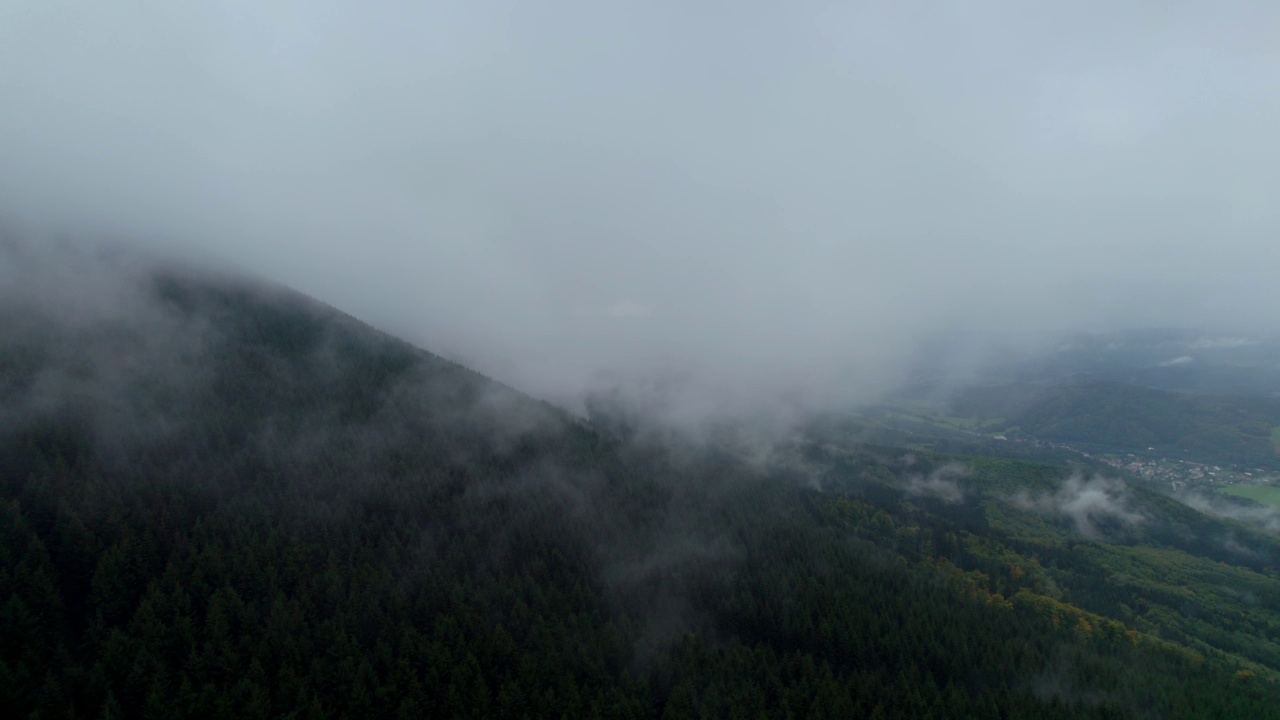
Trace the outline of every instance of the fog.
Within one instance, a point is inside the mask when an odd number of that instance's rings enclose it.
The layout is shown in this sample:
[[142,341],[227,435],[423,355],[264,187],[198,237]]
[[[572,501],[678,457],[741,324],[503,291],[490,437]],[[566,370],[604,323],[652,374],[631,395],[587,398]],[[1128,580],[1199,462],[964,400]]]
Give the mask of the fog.
[[1114,479],[1096,476],[1088,479],[1079,474],[1073,474],[1053,493],[1043,492],[1034,496],[1026,490],[1021,491],[1011,498],[1012,503],[1020,509],[1060,516],[1070,521],[1078,533],[1091,538],[1103,538],[1104,528],[1129,527],[1143,523],[1148,519],[1142,512],[1134,507],[1128,487],[1122,482]]
[[949,464],[934,470],[927,477],[918,475],[910,477],[906,484],[906,493],[911,496],[933,496],[947,503],[958,503],[964,500],[965,493],[959,481],[967,477],[969,473],[962,465]]
[[1047,9],[1014,2],[862,3],[309,2],[169,3],[8,0],[0,9],[0,212],[29,231],[113,236],[223,260],[297,289],[538,396],[574,406],[585,392],[621,385],[700,407],[860,400],[898,381],[923,339],[941,333],[1051,333],[1160,325],[1242,334],[1275,330],[1280,143],[1274,131],[1280,116],[1280,9],[1258,3],[1070,3]]

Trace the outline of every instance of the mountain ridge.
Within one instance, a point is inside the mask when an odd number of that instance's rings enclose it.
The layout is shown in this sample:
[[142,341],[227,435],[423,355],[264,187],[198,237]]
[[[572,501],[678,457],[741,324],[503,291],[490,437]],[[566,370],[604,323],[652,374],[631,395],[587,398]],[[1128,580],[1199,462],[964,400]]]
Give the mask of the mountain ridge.
[[[1,575],[0,707],[50,716],[381,717],[795,715],[826,716],[1063,718],[1216,712],[1258,718],[1275,706],[1280,670],[1275,621],[1262,608],[1279,599],[1275,543],[1254,531],[1189,511],[1157,513],[1156,497],[1071,477],[1065,467],[875,447],[840,439],[802,439],[754,464],[721,449],[659,434],[608,432],[288,291],[207,282],[199,274],[159,280],[158,286],[64,326],[0,327],[0,356],[28,358],[0,368],[7,412],[0,426]],[[1176,562],[1202,599],[1192,604],[1152,578]],[[1248,561],[1223,570],[1179,532],[1216,544],[1234,530],[1234,550],[1214,545],[1213,556]],[[1213,631],[1174,614],[1183,605],[1231,623]],[[1231,611],[1215,583],[1260,601]],[[1106,581],[1122,567],[1131,579],[1119,602]]]

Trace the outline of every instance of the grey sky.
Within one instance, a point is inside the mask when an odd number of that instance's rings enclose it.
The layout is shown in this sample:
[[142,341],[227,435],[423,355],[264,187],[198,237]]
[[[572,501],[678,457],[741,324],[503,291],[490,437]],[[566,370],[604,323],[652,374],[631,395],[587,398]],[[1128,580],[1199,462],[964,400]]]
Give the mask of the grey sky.
[[700,2],[190,2],[0,0],[0,210],[41,223],[115,233],[212,252],[535,393],[561,400],[595,384],[661,367],[714,382],[725,399],[761,382],[814,395],[838,384],[852,394],[892,375],[911,337],[947,328],[1087,329],[1156,323],[1275,329],[1280,259],[1280,7],[1258,2],[933,2],[824,3]]

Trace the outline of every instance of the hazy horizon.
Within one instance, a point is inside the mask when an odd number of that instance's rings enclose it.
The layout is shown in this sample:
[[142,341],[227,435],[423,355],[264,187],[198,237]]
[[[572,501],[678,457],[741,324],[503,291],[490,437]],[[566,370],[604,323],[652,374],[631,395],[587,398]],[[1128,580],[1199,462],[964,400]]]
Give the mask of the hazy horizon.
[[964,372],[985,360],[986,346],[962,338],[1020,338],[1154,326],[1196,328],[1225,336],[1276,332],[1279,143],[1273,131],[1280,108],[1280,9],[1241,3],[1159,5],[1089,2],[1039,11],[1012,2],[949,4],[628,4],[610,7],[556,0],[535,7],[510,2],[354,5],[289,2],[165,6],[18,1],[0,11],[0,213],[33,231],[127,237],[180,254],[216,258],[282,283],[540,397],[571,405],[587,392],[617,386],[661,393],[664,384],[700,388],[686,410],[862,399],[892,384],[924,357]]

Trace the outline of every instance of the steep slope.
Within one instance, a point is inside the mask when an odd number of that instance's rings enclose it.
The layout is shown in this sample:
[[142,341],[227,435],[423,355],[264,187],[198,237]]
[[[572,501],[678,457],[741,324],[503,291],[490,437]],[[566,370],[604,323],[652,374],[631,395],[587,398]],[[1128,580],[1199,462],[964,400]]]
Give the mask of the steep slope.
[[[1237,639],[1166,638],[1158,621],[1124,623],[1104,602],[1107,578],[1067,577],[1143,559],[1107,548],[1148,547],[1199,558],[1196,548],[1099,524],[1099,537],[1083,537],[1033,503],[1063,480],[1064,470],[1049,466],[904,454],[890,449],[796,444],[756,467],[708,447],[613,436],[293,293],[233,278],[106,263],[102,276],[65,289],[42,283],[4,294],[0,330],[0,703],[10,716],[283,717],[759,716],[1056,718],[1177,716],[1266,717],[1279,701],[1272,644],[1241,649]],[[1194,514],[1212,532],[1235,528],[1259,560],[1240,569],[1265,608],[1275,584],[1274,547],[1263,537]],[[1239,617],[1273,644],[1277,626],[1265,613]],[[1094,565],[1065,563],[1078,546],[1104,554]],[[939,471],[953,460],[971,468],[961,481]],[[1008,499],[1020,490],[1034,501],[1025,508]]]

